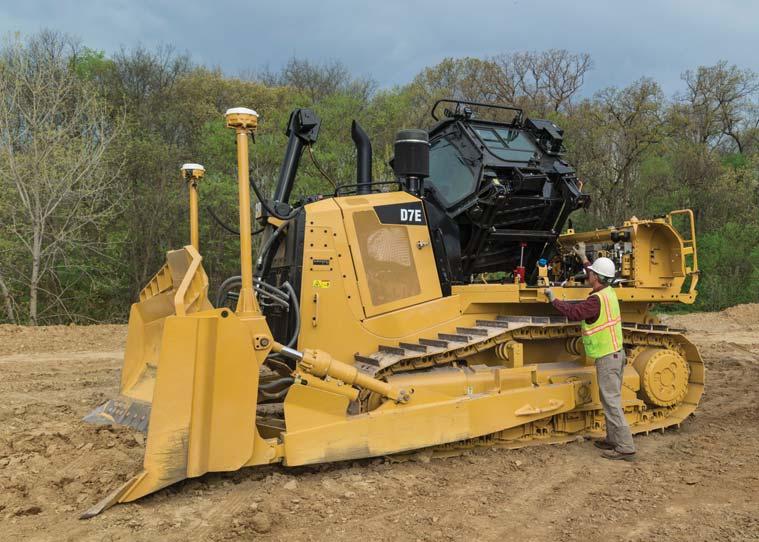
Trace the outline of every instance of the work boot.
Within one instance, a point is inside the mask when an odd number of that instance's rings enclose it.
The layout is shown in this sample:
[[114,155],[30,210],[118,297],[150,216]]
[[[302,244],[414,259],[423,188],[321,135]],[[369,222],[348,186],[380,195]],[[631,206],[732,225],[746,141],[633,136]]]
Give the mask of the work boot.
[[629,453],[623,453],[613,449],[605,451],[600,455],[604,458],[612,460],[633,461],[635,457],[635,452]]
[[598,448],[604,450],[612,450],[616,447],[615,446],[604,439],[598,439],[600,440],[595,440],[593,441],[593,445]]

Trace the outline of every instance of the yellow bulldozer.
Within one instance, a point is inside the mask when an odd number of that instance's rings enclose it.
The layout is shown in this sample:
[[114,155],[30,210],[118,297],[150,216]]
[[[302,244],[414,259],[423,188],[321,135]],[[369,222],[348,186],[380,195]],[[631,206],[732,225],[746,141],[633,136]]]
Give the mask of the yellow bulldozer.
[[[693,214],[685,209],[649,220],[632,218],[618,226],[580,233],[573,230],[570,215],[591,203],[575,171],[564,159],[563,131],[550,121],[529,118],[518,108],[442,99],[431,110],[436,123],[430,130],[400,130],[394,144],[393,181],[373,181],[371,140],[354,120],[351,133],[357,149],[356,183],[338,185],[333,193],[290,199],[302,153],[316,143],[321,119],[310,109],[293,110],[287,127],[288,145],[273,195],[268,199],[249,172],[249,140],[257,129],[258,113],[245,107],[227,110],[225,123],[236,132],[238,160],[240,275],[225,280],[211,304],[198,238],[198,185],[205,170],[198,164],[187,164],[181,169],[190,193],[190,245],[168,253],[166,263],[145,287],[131,310],[119,396],[96,408],[85,420],[126,425],[147,433],[143,470],[82,515],[89,518],[116,503],[132,501],[186,478],[266,464],[293,466],[396,454],[424,448],[464,448],[481,445],[515,447],[603,435],[604,421],[593,362],[584,353],[579,324],[558,315],[544,293],[549,286],[560,300],[582,300],[590,293],[572,247],[582,240],[591,259],[603,256],[615,261],[627,361],[621,398],[633,434],[677,426],[696,409],[703,391],[704,367],[696,347],[678,330],[662,325],[651,311],[653,303],[693,303],[696,293],[698,266]],[[253,259],[252,224],[260,227],[261,247]],[[251,188],[258,201],[251,208]]]

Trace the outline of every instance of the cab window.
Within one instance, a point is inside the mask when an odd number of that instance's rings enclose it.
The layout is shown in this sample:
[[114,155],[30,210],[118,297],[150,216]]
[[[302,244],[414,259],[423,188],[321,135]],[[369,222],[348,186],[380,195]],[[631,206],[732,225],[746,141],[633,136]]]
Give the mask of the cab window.
[[474,128],[478,136],[493,154],[499,158],[508,161],[527,162],[537,154],[537,148],[522,131],[514,129],[500,128],[482,128]]
[[456,146],[447,138],[442,138],[432,144],[430,150],[430,176],[428,180],[435,187],[438,194],[448,206],[456,203],[473,192],[475,188],[476,179],[472,170],[465,162]]

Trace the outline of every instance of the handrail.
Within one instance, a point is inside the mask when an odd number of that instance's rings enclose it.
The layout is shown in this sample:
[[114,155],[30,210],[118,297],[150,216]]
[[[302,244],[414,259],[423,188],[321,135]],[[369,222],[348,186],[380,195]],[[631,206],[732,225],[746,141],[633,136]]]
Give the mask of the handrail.
[[520,108],[498,104],[491,104],[479,102],[463,100],[458,100],[450,98],[446,98],[444,99],[440,99],[436,101],[431,110],[431,115],[435,121],[441,120],[435,114],[437,107],[440,103],[449,103],[458,105],[462,104],[467,105],[471,105],[496,109],[515,111],[517,113],[516,117],[520,125],[524,115],[524,111]]
[[[693,257],[693,264],[688,275],[690,275],[692,278],[689,290],[689,296],[694,293],[699,276],[697,249],[694,212],[690,209],[680,209],[669,212],[666,217],[669,225],[676,231],[672,218],[675,215],[687,215],[689,222],[690,235],[689,239],[682,238],[684,247],[692,249],[690,253]],[[683,254],[683,258],[687,255],[688,254]]]
[[683,239],[684,243],[690,244],[693,250],[693,255],[694,259],[693,264],[694,272],[698,272],[696,237],[694,213],[691,209],[681,209],[679,210],[671,211],[667,216],[669,224],[674,227],[672,219],[672,215],[680,215],[684,214],[688,216],[689,221],[690,237],[689,239]]

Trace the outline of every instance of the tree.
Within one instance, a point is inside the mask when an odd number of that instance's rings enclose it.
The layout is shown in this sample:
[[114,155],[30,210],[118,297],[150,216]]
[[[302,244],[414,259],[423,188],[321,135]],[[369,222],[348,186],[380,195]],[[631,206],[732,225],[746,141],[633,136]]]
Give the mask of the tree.
[[129,298],[133,299],[144,285],[163,263],[165,250],[179,246],[186,230],[177,227],[177,222],[187,220],[181,210],[184,200],[178,171],[182,161],[198,161],[198,158],[187,156],[188,143],[195,137],[189,119],[176,98],[178,82],[193,69],[187,55],[178,54],[170,47],[163,46],[151,51],[139,46],[130,51],[122,50],[113,56],[113,68],[99,81],[102,94],[106,96],[113,112],[125,111],[124,128],[119,135],[115,145],[124,155],[124,165],[119,178],[124,212],[110,228],[124,233],[118,258],[128,279]]
[[409,125],[417,127],[428,127],[434,122],[429,113],[432,106],[438,99],[449,98],[482,102],[491,102],[495,101],[496,96],[492,94],[492,82],[495,78],[496,67],[491,61],[468,57],[463,58],[446,58],[436,65],[422,70],[404,90],[407,97]]
[[[485,58],[448,58],[423,70],[408,84],[378,91],[372,79],[356,76],[340,61],[318,62],[293,58],[280,70],[246,78],[225,76],[221,71],[194,64],[189,57],[168,47],[123,49],[112,56],[80,45],[71,39],[47,32],[25,41],[12,40],[0,49],[0,321],[70,322],[86,319],[122,320],[131,301],[163,263],[165,251],[187,243],[187,193],[178,171],[183,162],[203,162],[208,172],[201,185],[201,247],[212,288],[227,276],[239,273],[237,238],[224,232],[205,211],[208,205],[234,229],[237,221],[236,156],[233,134],[225,127],[224,112],[228,107],[249,106],[261,113],[250,160],[254,177],[265,195],[272,194],[286,145],[285,127],[291,110],[310,106],[324,121],[313,154],[330,179],[326,178],[305,151],[291,201],[316,194],[332,195],[334,185],[355,182],[355,148],[349,133],[350,118],[358,120],[373,140],[375,180],[394,179],[389,163],[399,128],[431,127],[430,107],[438,98],[454,98],[522,107],[528,116],[551,119],[564,129],[568,163],[575,166],[594,202],[589,213],[571,217],[579,228],[618,223],[634,214],[648,218],[682,206],[694,209],[702,257],[701,306],[713,309],[758,298],[759,288],[742,286],[759,276],[759,243],[755,242],[759,201],[759,82],[753,72],[722,62],[683,73],[684,91],[668,101],[655,82],[644,78],[624,88],[609,88],[583,99],[579,95],[592,62],[588,54],[559,50],[512,52]],[[514,113],[473,107],[476,116],[508,120]],[[721,275],[740,287],[721,285]],[[747,253],[751,265],[740,263]]]
[[[498,103],[516,106],[524,109],[528,114],[543,117],[569,109],[573,99],[582,87],[586,73],[592,68],[591,57],[585,53],[576,54],[565,50],[552,49],[544,52],[524,52],[504,53],[491,58],[482,59],[469,57],[459,58],[447,58],[436,65],[422,70],[408,87],[411,97],[411,114],[418,125],[426,125],[430,122],[427,113],[432,103],[441,98],[450,98],[489,103]],[[488,110],[488,116],[500,118],[503,114]]]
[[759,224],[729,221],[719,227],[701,236],[699,240],[699,263],[703,276],[699,284],[699,296],[697,300],[697,308],[704,310],[720,310],[735,304],[755,301],[759,295],[759,287],[755,281],[759,276]]
[[308,60],[292,57],[279,72],[273,72],[269,69],[265,70],[260,74],[259,79],[266,85],[272,87],[280,86],[292,88],[305,94],[312,104],[319,103],[327,97],[339,93],[351,95],[367,102],[376,89],[376,82],[369,78],[354,78],[346,66],[340,61],[329,61],[321,63],[315,63]]
[[742,153],[748,136],[755,136],[759,122],[755,100],[759,87],[759,79],[754,71],[741,69],[724,61],[720,61],[715,66],[701,66],[695,70],[687,70],[681,77],[686,84],[686,91],[678,97],[682,105],[681,111],[687,117],[691,135],[695,142],[716,146],[724,143],[724,138],[728,138],[734,145],[738,153]]
[[491,90],[496,100],[512,104],[518,104],[535,114],[544,116],[551,112],[555,113],[569,106],[573,98],[583,85],[586,73],[593,67],[590,55],[586,53],[574,53],[561,49],[552,49],[539,52],[532,51],[500,54],[491,60],[497,68],[490,82]]
[[648,154],[664,137],[663,97],[657,82],[644,78],[623,89],[607,88],[597,93],[592,100],[585,101],[574,110],[565,128],[569,134],[570,161],[577,167],[581,177],[589,182],[588,188],[593,198],[592,214],[603,224],[617,223],[624,219],[642,203],[635,199],[644,194],[641,189],[640,168]]
[[[36,326],[40,319],[40,294],[43,289],[52,304],[57,303],[65,312],[58,266],[67,264],[71,255],[78,251],[98,251],[97,227],[114,214],[113,185],[118,173],[104,160],[115,130],[105,107],[94,88],[71,69],[70,59],[77,46],[76,42],[62,35],[45,31],[23,43],[19,41],[8,42],[0,52],[0,183],[13,204],[4,206],[7,233],[14,241],[20,266],[16,269],[3,269],[4,273],[14,273],[14,281],[23,284],[28,300],[28,321]],[[9,287],[5,285],[0,287],[8,307]]]

